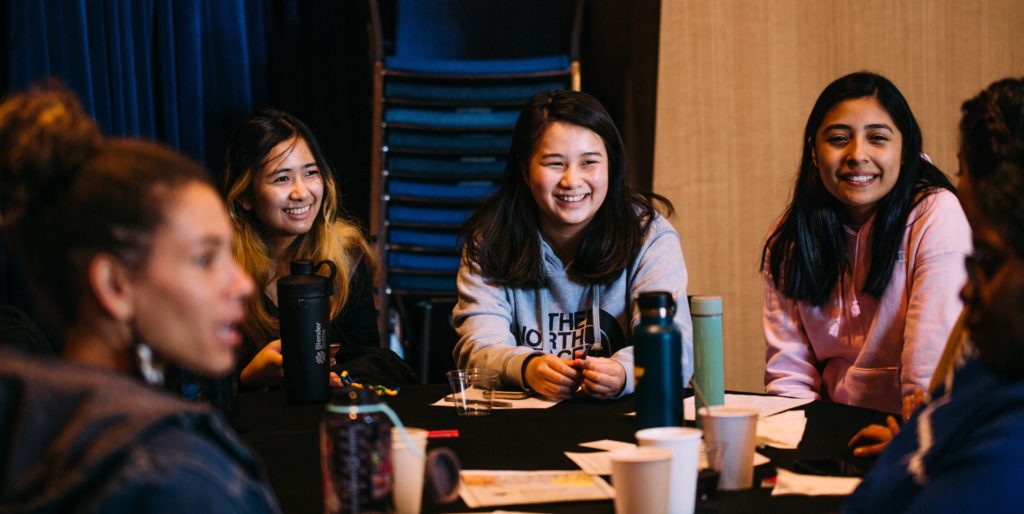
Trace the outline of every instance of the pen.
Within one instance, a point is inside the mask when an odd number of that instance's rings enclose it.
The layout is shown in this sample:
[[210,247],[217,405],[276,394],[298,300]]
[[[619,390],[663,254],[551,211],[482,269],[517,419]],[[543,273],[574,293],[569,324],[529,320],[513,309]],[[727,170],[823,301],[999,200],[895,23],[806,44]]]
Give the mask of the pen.
[[505,408],[514,406],[511,402],[494,400],[488,402],[484,400],[468,399],[457,399],[451,395],[447,395],[445,398],[446,401],[457,402],[462,402],[471,405],[477,405],[489,403],[492,407],[499,408]]

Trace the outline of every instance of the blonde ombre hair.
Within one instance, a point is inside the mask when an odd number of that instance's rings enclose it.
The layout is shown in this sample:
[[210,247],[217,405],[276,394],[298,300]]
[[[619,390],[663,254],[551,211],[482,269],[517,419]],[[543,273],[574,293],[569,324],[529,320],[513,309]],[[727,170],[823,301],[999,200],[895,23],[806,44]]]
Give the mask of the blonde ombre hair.
[[[361,261],[366,263],[372,274],[377,267],[372,252],[359,226],[339,215],[339,203],[333,171],[328,165],[313,134],[305,124],[286,112],[268,109],[261,111],[244,121],[232,134],[226,154],[224,192],[229,213],[235,229],[234,253],[241,266],[250,273],[262,292],[274,280],[289,273],[289,262],[303,258],[315,262],[331,259],[337,267],[331,306],[331,318],[337,317],[347,303],[352,275]],[[324,186],[321,207],[309,232],[298,236],[277,260],[271,256],[262,226],[254,211],[243,208],[242,200],[254,198],[254,182],[269,161],[277,157],[271,153],[279,144],[291,141],[295,145],[300,137],[308,146],[320,171]],[[248,314],[243,330],[247,339],[258,345],[279,337],[279,322],[266,310],[262,293],[248,299]]]

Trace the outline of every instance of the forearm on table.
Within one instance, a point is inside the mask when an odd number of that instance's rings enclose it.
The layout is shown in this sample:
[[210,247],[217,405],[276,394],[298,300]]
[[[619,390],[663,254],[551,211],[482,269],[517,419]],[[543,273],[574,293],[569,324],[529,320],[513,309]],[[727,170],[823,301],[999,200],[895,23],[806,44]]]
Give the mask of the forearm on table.
[[620,397],[630,394],[634,391],[635,383],[635,375],[634,348],[632,346],[621,349],[610,357],[611,359],[623,366],[625,373],[625,380],[622,388],[618,396]]
[[821,380],[817,362],[810,348],[810,343],[801,329],[799,320],[790,314],[796,310],[795,305],[779,293],[767,278],[765,284],[765,304],[763,316],[763,328],[766,344],[765,386],[768,393],[786,396],[819,398]]
[[820,375],[815,365],[811,360],[808,352],[802,350],[803,342],[792,342],[781,345],[769,345],[765,370],[765,389],[767,393],[784,396],[818,398],[821,386],[821,380]]
[[[524,381],[524,367],[528,358],[532,355],[541,355],[542,353],[528,347],[520,346],[512,346],[502,343],[480,347],[476,345],[475,349],[469,350],[457,346],[456,362],[459,368],[482,368],[498,370],[502,385],[526,389]],[[474,342],[467,342],[466,345],[474,345]]]

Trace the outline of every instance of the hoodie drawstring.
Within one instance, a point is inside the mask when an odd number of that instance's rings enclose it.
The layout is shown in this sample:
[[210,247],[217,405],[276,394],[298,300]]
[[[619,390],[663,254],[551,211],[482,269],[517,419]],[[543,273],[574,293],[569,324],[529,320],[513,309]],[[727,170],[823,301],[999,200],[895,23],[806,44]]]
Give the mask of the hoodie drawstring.
[[[855,249],[851,269],[851,281],[853,281],[853,300],[850,310],[851,316],[855,318],[859,316],[861,311],[857,297],[855,274],[859,257],[859,246],[862,231],[858,230],[855,239]],[[839,312],[829,328],[829,335],[834,338],[838,338],[841,319],[844,313],[845,282],[843,273],[840,277],[839,306]]]
[[593,343],[591,348],[595,351],[599,351],[602,349],[600,320],[600,287],[596,285],[592,285],[592,295],[591,316],[594,329]]
[[540,344],[539,351],[546,353],[548,353],[545,330],[546,331],[548,308],[547,295],[542,289],[538,288],[537,291],[540,301],[538,302],[539,310],[538,320],[540,335]]

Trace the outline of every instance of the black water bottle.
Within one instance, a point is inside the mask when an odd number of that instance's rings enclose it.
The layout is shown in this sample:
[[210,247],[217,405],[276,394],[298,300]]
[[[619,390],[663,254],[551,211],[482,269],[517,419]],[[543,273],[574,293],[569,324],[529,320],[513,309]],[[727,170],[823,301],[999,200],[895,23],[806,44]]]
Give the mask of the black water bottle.
[[[288,403],[323,403],[327,401],[329,390],[329,354],[330,298],[333,292],[333,283],[337,270],[333,262],[326,260],[315,265],[307,259],[291,262],[291,274],[278,280],[278,299],[285,386]],[[324,265],[330,267],[330,275],[326,277],[314,273]]]
[[681,332],[674,322],[675,302],[669,292],[646,292],[639,295],[640,322],[634,329],[633,340],[635,364],[637,429],[670,426],[681,426],[683,418],[683,388],[681,368]]

